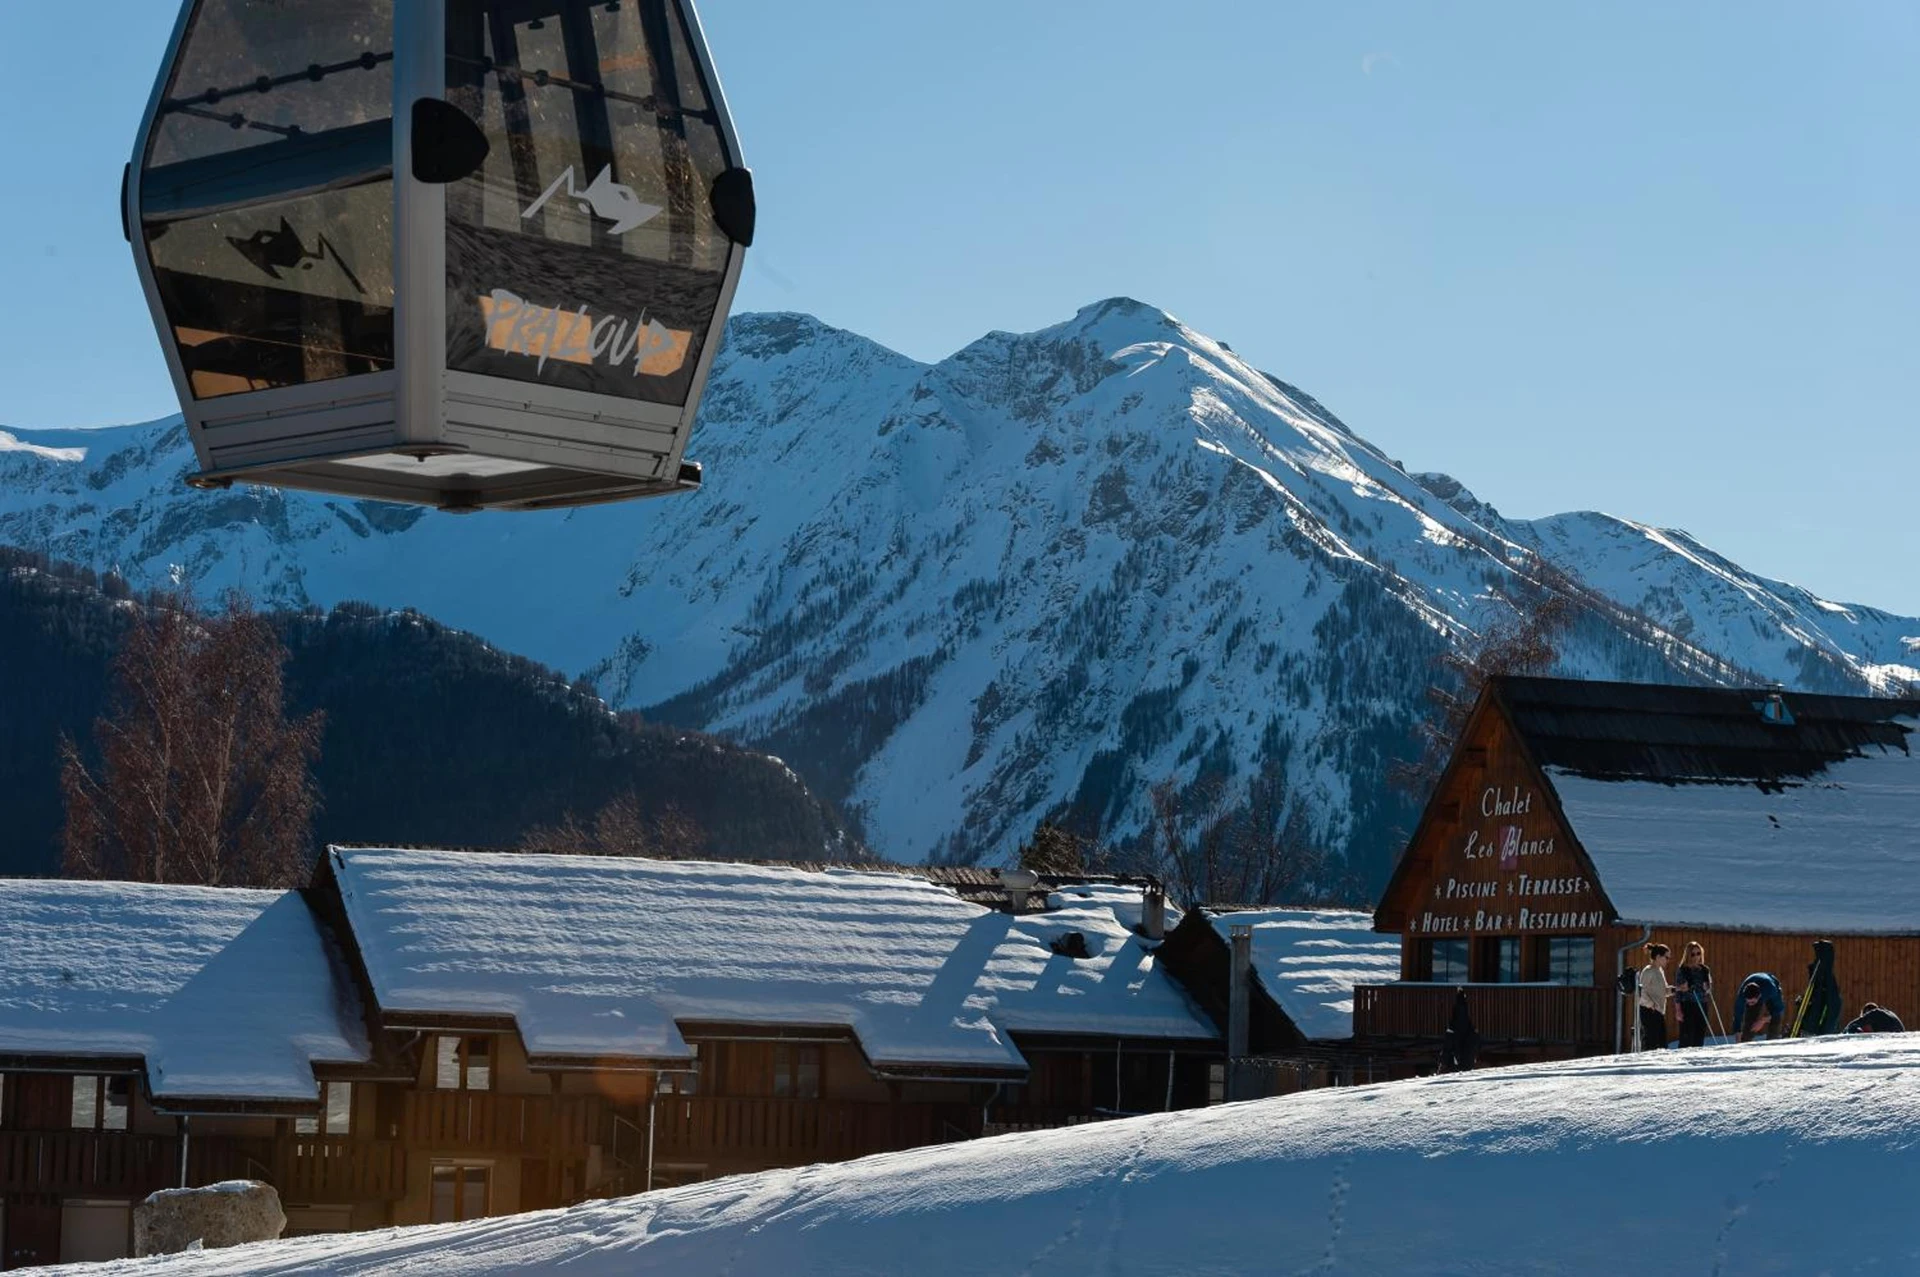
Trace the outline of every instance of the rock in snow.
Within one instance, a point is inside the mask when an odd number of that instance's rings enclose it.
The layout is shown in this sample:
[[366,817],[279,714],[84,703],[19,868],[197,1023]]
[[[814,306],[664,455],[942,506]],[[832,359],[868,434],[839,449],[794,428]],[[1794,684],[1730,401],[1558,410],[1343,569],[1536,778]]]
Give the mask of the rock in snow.
[[1904,1034],[1709,1048],[1496,1069],[1025,1134],[704,1183],[656,1194],[475,1223],[311,1238],[83,1271],[101,1274],[386,1274],[439,1271],[478,1275],[552,1271],[580,1277],[654,1273],[728,1273],[736,1277],[1005,1274],[1398,1274],[1833,1273],[1905,1273],[1920,1269],[1911,1205],[1920,1186],[1920,1035]]
[[669,721],[729,734],[783,757],[890,857],[1005,856],[1041,817],[1069,805],[1117,837],[1145,827],[1149,783],[1208,771],[1277,781],[1310,834],[1382,880],[1409,812],[1383,779],[1388,757],[1405,751],[1436,652],[1496,622],[1543,557],[1593,588],[1596,607],[1567,640],[1560,672],[1586,676],[1752,682],[1863,692],[1920,673],[1909,643],[1920,624],[1746,574],[1685,536],[1594,513],[1509,522],[1446,475],[1411,476],[1313,399],[1151,306],[1113,298],[1035,334],[994,333],[929,366],[800,314],[741,315],[731,324],[691,448],[709,477],[698,495],[572,512],[464,517],[265,490],[194,493],[179,482],[194,463],[178,422],[95,431],[15,431],[0,455],[0,540],[158,584],[178,572],[208,592],[239,583],[269,603],[410,605],[507,648],[594,679],[604,694]]

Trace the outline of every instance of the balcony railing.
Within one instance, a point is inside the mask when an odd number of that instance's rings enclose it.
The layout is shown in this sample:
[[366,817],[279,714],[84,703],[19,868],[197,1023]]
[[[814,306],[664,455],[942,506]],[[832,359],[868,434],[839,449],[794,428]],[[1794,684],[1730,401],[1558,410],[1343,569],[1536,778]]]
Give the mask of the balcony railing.
[[[116,1196],[138,1196],[180,1184],[179,1142],[174,1137],[115,1132],[73,1131],[0,1131],[0,1191],[72,1195],[95,1193]],[[264,1147],[218,1138],[190,1140],[186,1178],[190,1184],[205,1184],[246,1175],[251,1152],[264,1152]]]
[[584,1097],[529,1096],[448,1090],[405,1093],[400,1138],[409,1147],[439,1150],[518,1152],[531,1156],[583,1157],[596,1136],[604,1103]]
[[[1608,1048],[1613,1041],[1616,994],[1604,988],[1535,984],[1466,986],[1468,1006],[1481,1043],[1548,1044]],[[1441,1039],[1450,1017],[1457,985],[1403,983],[1355,988],[1354,1027],[1355,1037]]]
[[912,1148],[970,1136],[965,1108],[943,1105],[871,1103],[848,1101],[688,1096],[662,1096],[654,1110],[656,1157],[714,1159],[736,1157],[780,1166],[849,1159],[873,1153]]
[[278,1146],[268,1179],[273,1183],[283,1201],[304,1204],[332,1204],[398,1200],[406,1194],[406,1155],[403,1146],[397,1142],[305,1137]]
[[[194,1136],[189,1140],[186,1183],[197,1186],[238,1178],[260,1179],[273,1184],[285,1202],[325,1204],[399,1199],[405,1191],[405,1153],[398,1143],[306,1138],[278,1145],[268,1140]],[[116,1132],[66,1131],[0,1131],[0,1192],[136,1197],[181,1184],[179,1143],[176,1137]]]

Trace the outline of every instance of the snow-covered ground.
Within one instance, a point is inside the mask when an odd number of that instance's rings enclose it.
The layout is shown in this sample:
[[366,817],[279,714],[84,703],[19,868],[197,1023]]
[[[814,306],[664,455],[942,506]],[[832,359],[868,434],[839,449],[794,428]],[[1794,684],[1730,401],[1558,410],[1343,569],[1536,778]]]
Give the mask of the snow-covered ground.
[[85,1271],[103,1274],[371,1273],[754,1274],[1205,1274],[1902,1274],[1920,1271],[1920,1236],[1913,1215],[1920,1177],[1920,1034],[1729,1047],[1508,1068],[1029,1134],[701,1184],[645,1197],[470,1224],[315,1238]]

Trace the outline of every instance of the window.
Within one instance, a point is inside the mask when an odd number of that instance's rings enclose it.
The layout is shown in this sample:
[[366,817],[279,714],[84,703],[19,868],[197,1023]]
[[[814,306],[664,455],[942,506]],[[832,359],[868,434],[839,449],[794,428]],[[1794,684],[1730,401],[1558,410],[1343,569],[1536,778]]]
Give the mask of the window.
[[447,0],[447,99],[480,124],[492,147],[480,171],[446,187],[447,365],[456,370],[676,406],[685,403],[722,287],[732,245],[716,224],[708,191],[731,162],[677,6],[664,0],[560,0],[532,7],[507,0]]
[[1468,982],[1469,977],[1468,942],[1464,939],[1422,941],[1425,948],[1427,979],[1433,982],[1455,984]]
[[1482,983],[1518,983],[1522,980],[1521,943],[1519,937],[1493,937],[1482,940],[1482,957],[1484,972]]
[[393,366],[392,189],[391,176],[392,0],[200,0],[161,104],[140,180],[142,227],[158,290],[192,393],[199,400],[256,389],[324,381]]
[[294,1124],[296,1135],[314,1135],[344,1136],[351,1133],[352,1099],[352,1084],[347,1082],[326,1082],[321,1084],[323,1113],[321,1117],[296,1117]]
[[1208,1064],[1207,1101],[1209,1105],[1222,1103],[1225,1099],[1225,1085],[1226,1065],[1224,1061],[1213,1061]]
[[491,1166],[435,1162],[432,1169],[430,1223],[441,1223],[484,1218],[489,1210]]
[[658,1090],[660,1094],[695,1095],[699,1091],[701,1045],[696,1042],[688,1045],[694,1057],[690,1070],[683,1072],[663,1072],[659,1075]]
[[775,1045],[773,1056],[773,1093],[776,1098],[816,1099],[821,1095],[821,1048],[816,1045],[793,1045],[781,1043]]
[[1594,982],[1594,940],[1590,937],[1556,936],[1545,938],[1546,966],[1545,978],[1551,983],[1578,986],[1591,986]]
[[128,1129],[131,1089],[131,1079],[125,1076],[80,1075],[72,1078],[71,1123],[74,1130],[124,1131]]
[[491,1090],[491,1039],[484,1037],[459,1037],[443,1035],[436,1038],[435,1085],[436,1089],[483,1091]]

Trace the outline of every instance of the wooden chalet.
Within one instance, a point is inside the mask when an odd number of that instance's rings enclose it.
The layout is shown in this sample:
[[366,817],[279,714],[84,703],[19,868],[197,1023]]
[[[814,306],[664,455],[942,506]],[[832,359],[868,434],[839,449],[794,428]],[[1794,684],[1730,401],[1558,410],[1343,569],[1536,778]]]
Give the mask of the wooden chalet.
[[1399,944],[1372,931],[1372,915],[1350,910],[1294,908],[1196,908],[1186,911],[1156,954],[1159,963],[1188,989],[1227,1041],[1227,1057],[1214,1066],[1211,1099],[1249,1099],[1332,1085],[1350,1085],[1375,1080],[1377,1064],[1354,1045],[1352,1007],[1356,984],[1394,977],[1400,968]]
[[1814,939],[1831,939],[1845,1005],[1877,1002],[1916,1022],[1920,1002],[1920,701],[1513,677],[1493,679],[1482,693],[1375,913],[1375,927],[1401,937],[1400,980],[1355,989],[1355,1041],[1385,1057],[1397,1046],[1430,1068],[1458,985],[1466,987],[1484,1058],[1497,1061],[1613,1052],[1631,1043],[1632,1007],[1616,990],[1616,973],[1641,964],[1648,939],[1669,945],[1676,958],[1690,939],[1705,945],[1720,1018],[1730,1023],[1739,983],[1755,970],[1774,974],[1791,1000],[1804,987]]
[[[1018,889],[993,910],[926,879],[898,873],[475,852],[334,848],[307,893],[274,893],[82,883],[0,883],[9,964],[0,975],[0,1244],[8,1267],[127,1254],[130,1208],[153,1189],[251,1177],[277,1186],[294,1232],[345,1230],[510,1214],[717,1176],[1205,1103],[1221,1044],[1215,1026],[1155,960],[1136,885],[1112,883]],[[239,909],[224,925],[203,926],[208,901]],[[70,986],[65,1017],[33,1009]],[[119,986],[94,991],[93,972],[126,972]],[[24,968],[11,962],[15,942],[35,956]],[[77,923],[100,933],[74,949]]]
[[381,1068],[323,929],[301,893],[0,879],[0,1268],[129,1255],[132,1206],[155,1189],[247,1177],[272,1180],[282,1192],[291,1233],[382,1223],[384,1199],[398,1189],[399,1161],[338,1157],[341,1135],[364,1118],[355,1106]]

